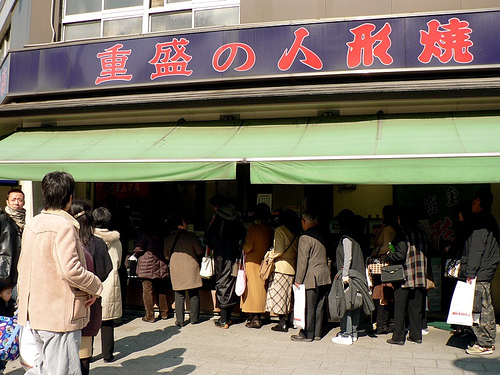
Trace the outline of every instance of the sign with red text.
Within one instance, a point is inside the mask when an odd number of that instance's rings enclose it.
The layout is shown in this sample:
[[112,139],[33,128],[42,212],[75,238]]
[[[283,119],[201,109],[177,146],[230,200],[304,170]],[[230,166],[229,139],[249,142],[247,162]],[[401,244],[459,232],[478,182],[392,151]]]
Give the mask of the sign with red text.
[[66,91],[79,91],[97,89],[146,87],[209,81],[240,80],[288,77],[302,77],[387,72],[493,68],[500,65],[500,40],[497,30],[500,24],[500,11],[480,12],[381,18],[267,26],[203,32],[197,31],[174,35],[134,37],[85,43],[52,45],[12,52],[0,70],[2,94],[0,98]]

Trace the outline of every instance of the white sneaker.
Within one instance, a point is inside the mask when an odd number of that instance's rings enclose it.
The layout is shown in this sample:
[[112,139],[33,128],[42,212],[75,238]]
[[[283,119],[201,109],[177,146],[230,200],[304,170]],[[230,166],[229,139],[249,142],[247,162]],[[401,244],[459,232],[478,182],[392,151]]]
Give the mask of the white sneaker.
[[427,328],[423,329],[422,330],[422,335],[428,335],[429,333],[429,329]]
[[332,342],[337,344],[346,345],[351,345],[353,344],[353,340],[352,336],[344,334],[332,338]]

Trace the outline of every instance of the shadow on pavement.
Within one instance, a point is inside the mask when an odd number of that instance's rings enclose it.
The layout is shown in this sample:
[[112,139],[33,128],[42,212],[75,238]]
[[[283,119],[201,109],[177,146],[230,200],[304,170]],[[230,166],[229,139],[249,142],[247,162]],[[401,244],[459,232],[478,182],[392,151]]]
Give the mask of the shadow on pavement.
[[[121,363],[120,365],[122,369],[115,368],[114,372],[131,373],[146,373],[143,371],[147,371],[147,374],[171,374],[184,375],[192,373],[197,367],[193,365],[181,365],[184,360],[182,356],[185,353],[186,349],[182,348],[175,348],[153,356],[147,355],[127,360]],[[90,370],[93,375],[108,375],[111,373],[109,368],[98,367]],[[164,371],[169,368],[173,368],[169,371]]]
[[467,372],[467,374],[473,374],[475,373],[483,375],[492,374],[500,374],[500,358],[493,358],[486,356],[470,356],[470,357],[459,359],[454,362],[454,365],[458,368],[463,370]]

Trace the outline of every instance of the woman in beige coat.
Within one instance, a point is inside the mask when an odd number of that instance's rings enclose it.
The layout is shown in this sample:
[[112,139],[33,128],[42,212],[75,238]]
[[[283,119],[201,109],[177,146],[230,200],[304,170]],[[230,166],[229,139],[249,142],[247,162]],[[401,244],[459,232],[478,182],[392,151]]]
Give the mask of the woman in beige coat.
[[247,285],[244,293],[241,298],[241,308],[243,312],[251,314],[251,319],[246,323],[246,327],[251,328],[260,328],[262,324],[260,315],[266,311],[266,292],[265,281],[261,280],[259,275],[260,269],[260,265],[267,251],[271,248],[274,237],[274,229],[269,225],[270,209],[266,204],[260,203],[256,208],[254,214],[255,221],[248,227],[243,250],[246,255],[245,266],[245,270],[247,278]]
[[200,275],[200,260],[205,251],[204,250],[199,239],[194,233],[187,231],[187,225],[181,217],[172,217],[168,222],[170,229],[170,234],[165,239],[165,259],[170,261],[170,273],[172,288],[175,293],[175,304],[176,320],[175,324],[179,327],[183,327],[185,324],[184,320],[185,308],[185,296],[187,291],[189,296],[190,308],[190,320],[191,324],[197,324],[199,320],[200,301],[199,296],[199,289],[202,285],[202,281]]
[[121,263],[122,248],[120,240],[120,234],[116,231],[110,231],[107,229],[111,220],[111,213],[107,208],[101,207],[95,209],[92,214],[95,226],[94,235],[102,239],[106,242],[113,267],[111,272],[103,283],[102,304],[102,315],[101,336],[103,361],[110,362],[114,360],[114,324],[113,320],[122,317],[122,301],[119,274],[118,269]]
[[279,316],[279,323],[271,328],[273,331],[288,332],[287,321],[287,315],[292,311],[292,288],[296,268],[298,239],[300,234],[300,222],[294,211],[286,210],[280,216],[280,221],[282,225],[276,228],[274,236],[274,246],[270,256],[274,259],[274,270],[269,277],[266,304],[266,310]]

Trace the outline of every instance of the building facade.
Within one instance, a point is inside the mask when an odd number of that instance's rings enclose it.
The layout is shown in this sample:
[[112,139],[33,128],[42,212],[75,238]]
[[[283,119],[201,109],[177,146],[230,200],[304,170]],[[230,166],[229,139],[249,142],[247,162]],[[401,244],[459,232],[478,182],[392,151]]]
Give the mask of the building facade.
[[[125,197],[141,195],[142,203],[156,189],[166,209],[183,201],[182,208],[205,219],[211,215],[207,202],[209,195],[220,191],[236,199],[244,210],[250,210],[256,198],[270,200],[272,208],[291,207],[298,211],[311,204],[326,207],[331,217],[346,207],[367,218],[376,218],[385,204],[406,202],[416,189],[422,192],[419,203],[427,208],[438,249],[451,237],[445,219],[455,220],[452,208],[471,198],[471,192],[478,184],[490,184],[495,195],[500,197],[500,80],[497,73],[500,65],[500,42],[496,36],[500,17],[498,2],[484,0],[414,1],[238,0],[49,0],[27,1],[3,0],[0,9],[0,101],[0,150],[0,180],[21,181],[31,201],[32,214],[40,207],[38,184],[44,174],[55,169],[69,171],[81,183],[80,192],[97,200],[114,189]],[[204,220],[200,219],[194,229],[203,230]],[[500,218],[500,205],[495,204],[495,215]],[[147,186],[143,183],[178,184]]]

